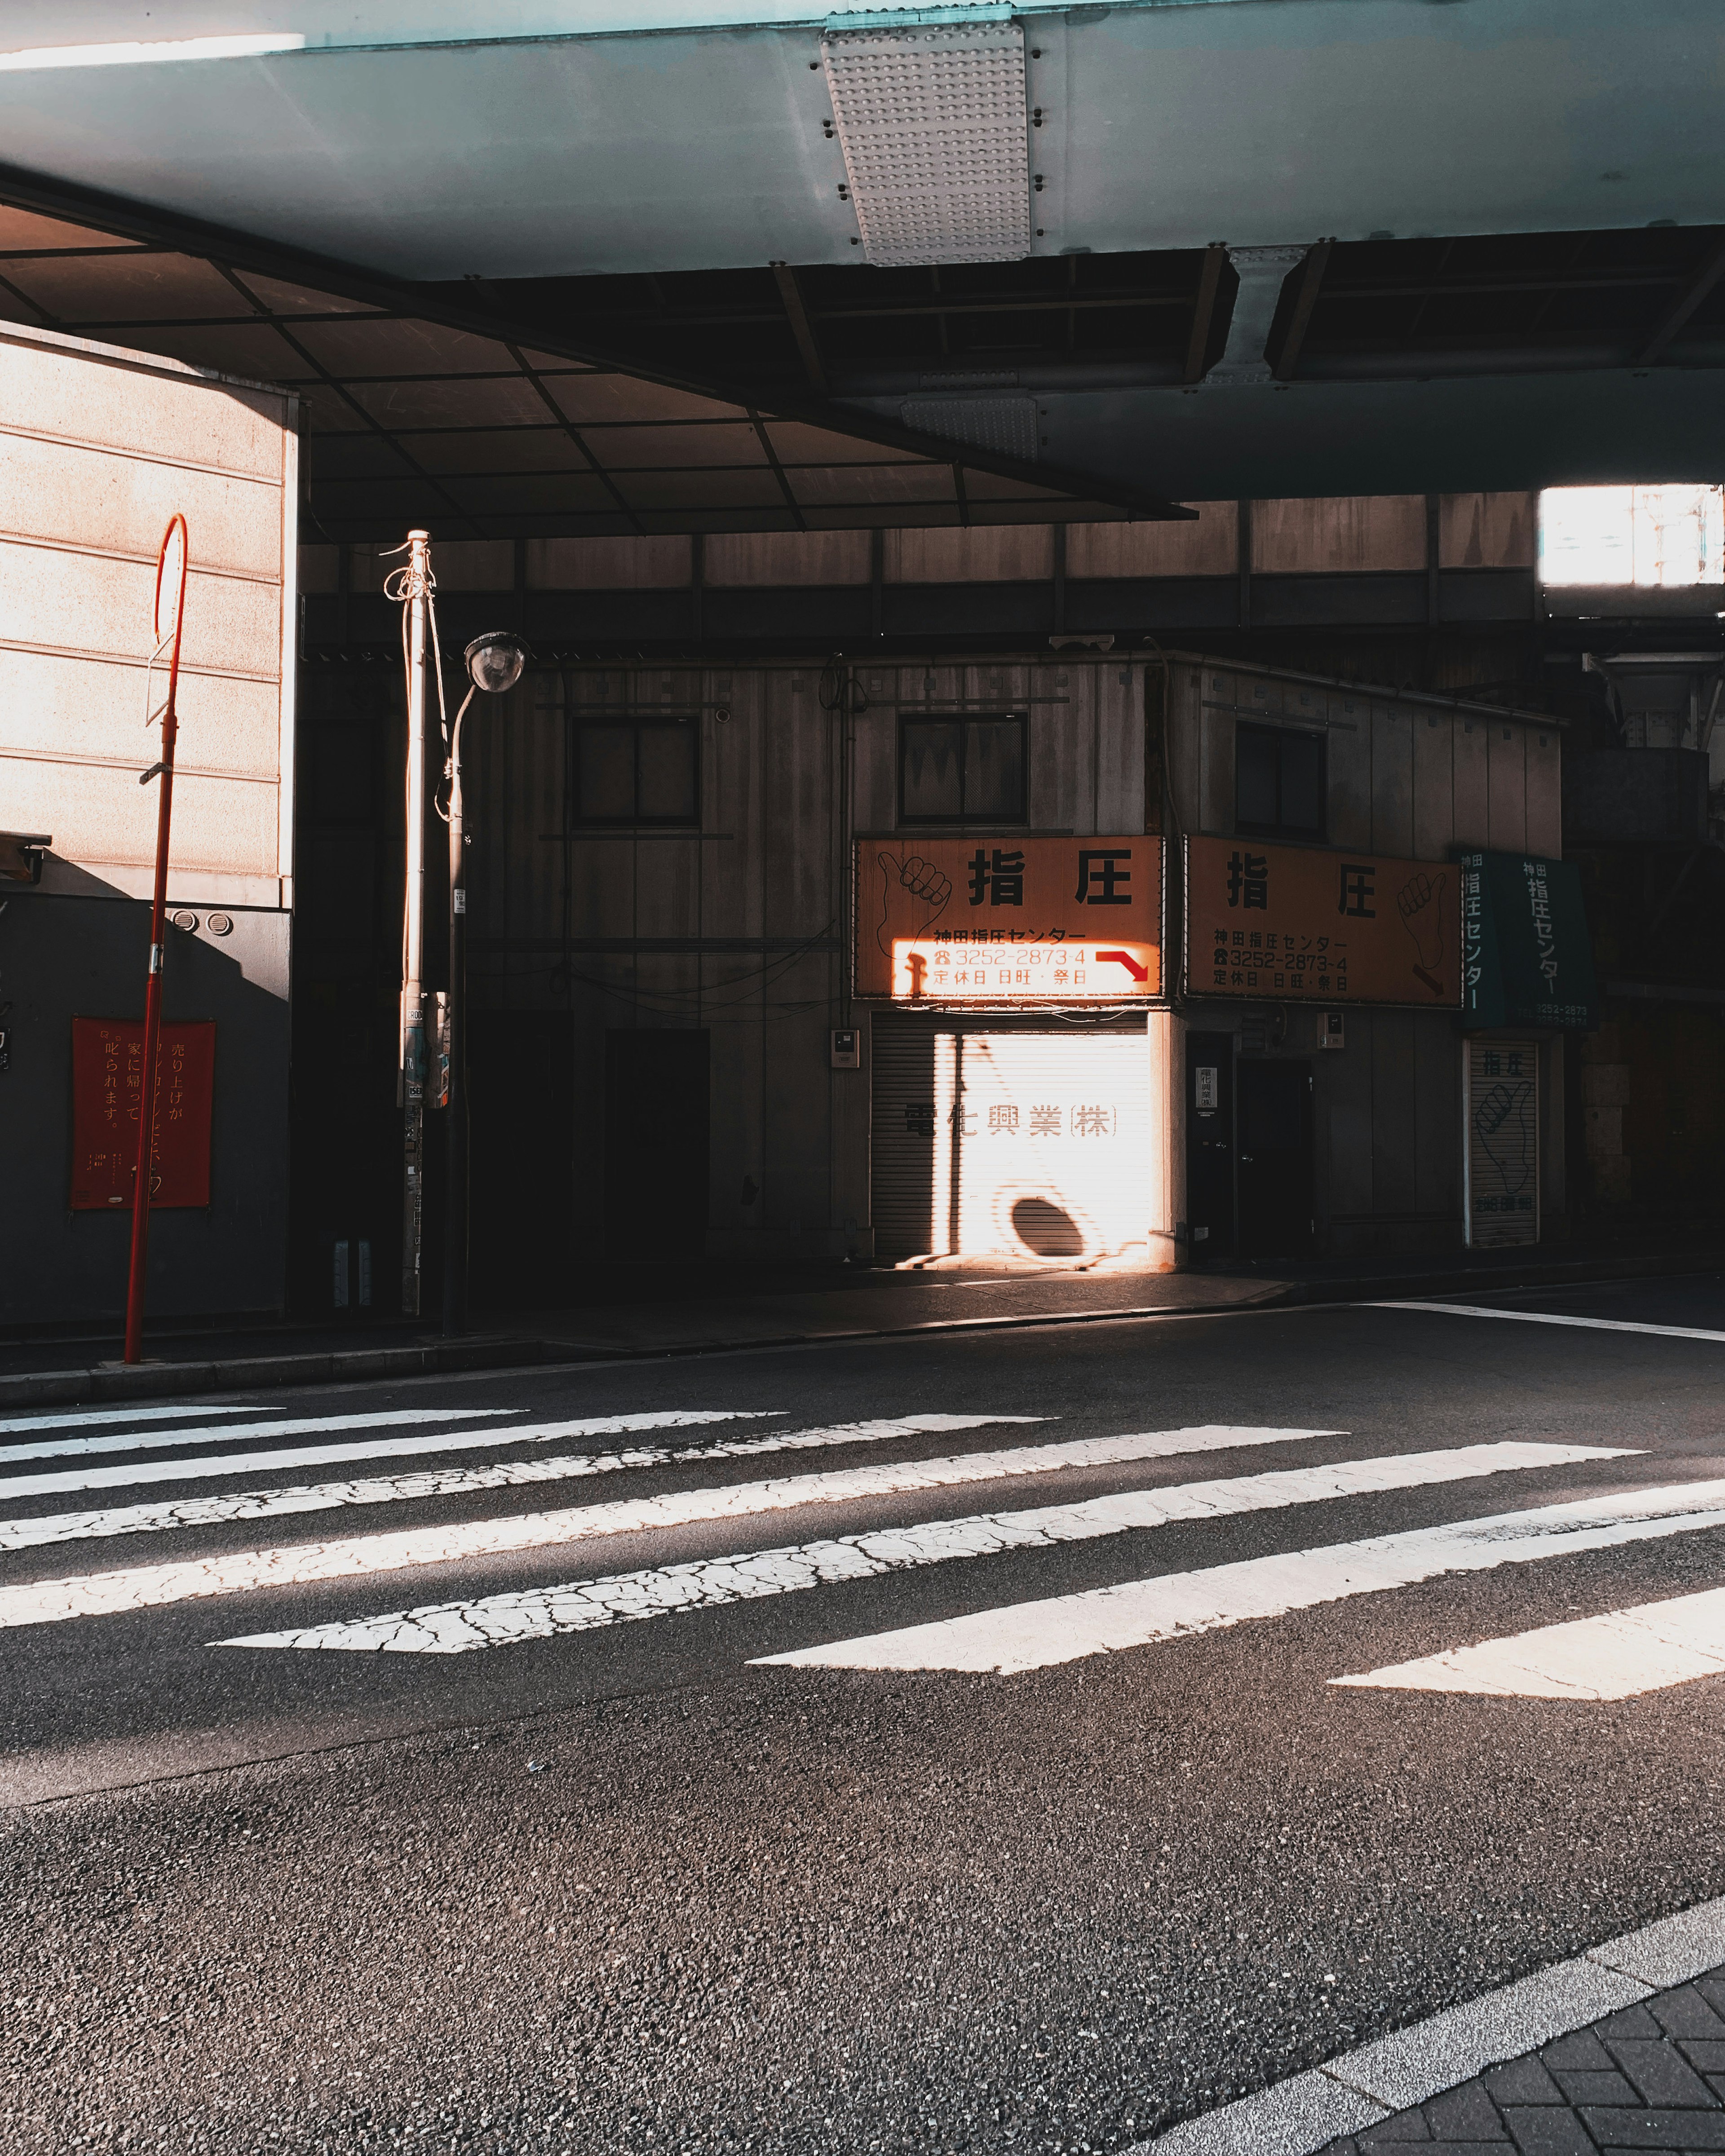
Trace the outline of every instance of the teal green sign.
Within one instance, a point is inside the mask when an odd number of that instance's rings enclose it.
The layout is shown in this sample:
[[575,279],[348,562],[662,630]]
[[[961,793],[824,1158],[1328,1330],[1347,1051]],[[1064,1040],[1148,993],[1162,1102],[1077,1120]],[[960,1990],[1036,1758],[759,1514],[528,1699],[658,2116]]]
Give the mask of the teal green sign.
[[1599,1024],[1598,993],[1579,870],[1570,862],[1498,852],[1466,855],[1460,861],[1462,916],[1463,1029],[1471,1031],[1521,1026],[1592,1031]]

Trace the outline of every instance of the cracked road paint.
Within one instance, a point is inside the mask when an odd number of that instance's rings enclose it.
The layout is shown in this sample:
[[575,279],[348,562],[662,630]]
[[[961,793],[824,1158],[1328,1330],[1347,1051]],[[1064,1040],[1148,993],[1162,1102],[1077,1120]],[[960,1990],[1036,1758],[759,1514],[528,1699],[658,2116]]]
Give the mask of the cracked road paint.
[[810,1666],[1015,1673],[1229,1626],[1459,1573],[1534,1562],[1688,1532],[1725,1528],[1725,1480],[1615,1495],[1137,1581],[1082,1594],[978,1612],[964,1617],[762,1658],[766,1662]]
[[171,1430],[121,1431],[84,1437],[65,1437],[0,1446],[0,1466],[23,1460],[172,1448],[212,1441],[237,1443],[255,1439],[341,1430],[473,1419],[510,1412],[501,1409],[414,1409],[340,1416],[319,1415],[219,1428],[199,1425]]
[[[367,1620],[228,1639],[218,1645],[454,1653],[870,1577],[943,1562],[1053,1546],[1127,1532],[1363,1494],[1444,1483],[1494,1473],[1624,1456],[1620,1449],[1529,1443],[1501,1443],[1352,1461],[1129,1492],[1065,1505],[927,1522],[759,1552],[643,1569],[604,1578],[413,1609]],[[1086,1440],[1099,1445],[1130,1440]]]
[[[649,1469],[793,1450],[867,1443],[897,1437],[1046,1420],[1045,1417],[931,1414],[836,1425],[682,1448],[644,1445],[619,1453],[497,1462],[471,1469],[440,1469],[319,1485],[189,1497],[149,1504],[0,1520],[0,1553],[63,1542],[186,1528],[356,1506],[452,1496],[588,1477],[620,1471]],[[474,1447],[521,1435],[516,1430],[466,1434],[461,1442]],[[266,1455],[241,1464],[262,1470],[273,1463]],[[679,1418],[641,1418],[641,1423],[660,1427]]]
[[[257,1473],[284,1468],[331,1465],[363,1459],[403,1458],[481,1449],[507,1443],[536,1443],[738,1420],[762,1419],[783,1411],[709,1411],[689,1410],[489,1427],[482,1430],[429,1431],[408,1438],[377,1440],[260,1453],[230,1453],[187,1460],[131,1462],[117,1466],[69,1470],[0,1479],[0,1502],[30,1496],[172,1481],[208,1480],[239,1473]],[[237,1439],[329,1428],[326,1423],[313,1422],[227,1433]],[[353,1422],[423,1420],[417,1415],[353,1419]],[[172,1441],[151,1436],[137,1440],[139,1445]],[[198,1435],[213,1438],[224,1433],[201,1432]]]
[[[230,1553],[219,1557],[87,1575],[0,1589],[0,1628],[116,1613],[213,1595],[509,1553],[621,1532],[640,1532],[755,1515],[814,1503],[839,1503],[880,1496],[1182,1452],[1191,1433],[1164,1432],[854,1469],[689,1491],[490,1521]],[[1502,1446],[1470,1448],[1468,1456],[1517,1450]]]

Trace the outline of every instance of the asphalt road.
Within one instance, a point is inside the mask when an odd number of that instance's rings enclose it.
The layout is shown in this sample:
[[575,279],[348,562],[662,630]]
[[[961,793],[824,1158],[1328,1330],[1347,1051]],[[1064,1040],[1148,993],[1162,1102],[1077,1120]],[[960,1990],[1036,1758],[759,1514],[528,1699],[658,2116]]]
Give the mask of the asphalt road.
[[[1724,1492],[1649,1496],[1725,1476],[1725,1339],[1364,1306],[1026,1329],[268,1396],[0,1428],[0,1618],[8,1652],[0,1787],[0,2147],[7,2150],[339,2151],[1106,2151],[1725,1887],[1723,1675],[1619,1697],[1505,1697],[1331,1681],[1725,1584]],[[1491,1297],[1497,1308],[1725,1332],[1725,1282],[1715,1277]],[[1524,1511],[1536,1523],[1467,1537],[1465,1560],[1439,1531]],[[1550,1509],[1595,1499],[1591,1538]],[[1395,1556],[1333,1553],[1394,1535]]]

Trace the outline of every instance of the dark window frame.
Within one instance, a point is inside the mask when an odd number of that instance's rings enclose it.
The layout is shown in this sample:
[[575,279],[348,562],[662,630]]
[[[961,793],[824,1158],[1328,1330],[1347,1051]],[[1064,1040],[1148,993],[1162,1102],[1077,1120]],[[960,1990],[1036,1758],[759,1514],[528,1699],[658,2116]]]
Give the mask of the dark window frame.
[[[1328,794],[1327,735],[1313,728],[1277,726],[1263,721],[1242,719],[1236,721],[1235,735],[1235,830],[1241,835],[1322,844],[1327,843]],[[1242,740],[1248,736],[1260,737],[1275,743],[1276,770],[1276,819],[1273,821],[1245,819],[1240,813],[1240,766]],[[1317,746],[1319,766],[1317,790],[1318,820],[1315,825],[1288,822],[1284,814],[1285,784],[1283,752],[1291,740]]]
[[[1006,707],[998,710],[957,709],[945,711],[900,713],[897,760],[897,824],[900,828],[939,828],[1011,830],[1029,825],[1029,717],[1027,711]],[[1009,814],[996,809],[968,811],[963,807],[966,788],[965,759],[966,727],[978,724],[1000,725],[1008,722],[1014,723],[1019,730],[1020,794],[1016,814]],[[957,814],[917,814],[906,809],[906,778],[911,728],[939,725],[958,728],[960,810]]]
[[[702,748],[701,715],[697,712],[582,712],[578,707],[566,714],[573,720],[569,782],[572,828],[588,829],[700,829],[703,825]],[[627,727],[631,734],[633,811],[625,816],[588,813],[582,801],[580,741],[583,732],[604,728],[614,731]],[[691,742],[693,810],[690,815],[652,815],[641,813],[641,737],[649,731],[685,732]]]

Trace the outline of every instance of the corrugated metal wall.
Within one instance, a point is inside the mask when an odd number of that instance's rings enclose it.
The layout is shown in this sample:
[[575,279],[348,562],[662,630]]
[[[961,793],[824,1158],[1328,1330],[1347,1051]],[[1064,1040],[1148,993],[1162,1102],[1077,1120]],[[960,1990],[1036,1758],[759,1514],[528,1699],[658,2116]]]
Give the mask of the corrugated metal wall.
[[[1430,860],[1448,860],[1457,849],[1482,847],[1558,855],[1561,851],[1561,732],[1556,722],[1514,713],[1456,709],[1372,687],[1332,687],[1244,668],[1178,662],[1169,670],[1168,749],[1171,789],[1182,829],[1227,834],[1235,828],[1235,730],[1240,720],[1324,730],[1327,747],[1327,845]],[[1363,1253],[1459,1245],[1461,1234],[1461,1057],[1452,1014],[1362,1007],[1349,1011],[1347,1050],[1316,1056],[1316,1180],[1320,1247]],[[1547,1213],[1563,1211],[1563,1057],[1544,1054]],[[1300,1057],[1313,1053],[1315,1013],[1292,1011],[1274,1051]],[[1194,1007],[1191,1024],[1240,1030],[1238,1007],[1209,1001]]]
[[[711,1035],[711,1134],[708,1249],[765,1255],[865,1248],[869,1228],[869,1070],[829,1068],[829,1029],[855,1022],[867,1040],[868,1012],[848,1010],[848,835],[896,830],[899,715],[965,707],[1029,711],[1031,727],[1030,821],[1034,829],[1084,833],[1143,829],[1142,669],[1134,659],[973,662],[857,667],[849,757],[838,673],[800,663],[691,668],[575,666],[530,674],[515,695],[470,723],[470,821],[478,823],[470,874],[470,949],[475,1009],[566,1014],[577,1129],[585,1136],[566,1193],[578,1237],[596,1249],[603,1216],[604,1036],[609,1029],[682,1025]],[[574,731],[582,715],[679,719],[699,734],[701,829],[583,827],[573,799]]]

